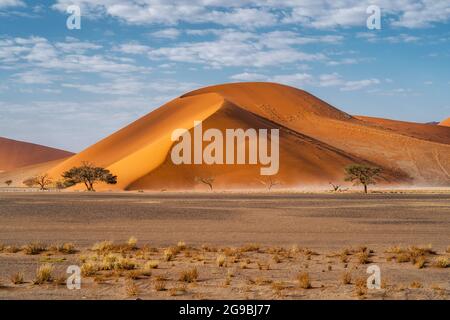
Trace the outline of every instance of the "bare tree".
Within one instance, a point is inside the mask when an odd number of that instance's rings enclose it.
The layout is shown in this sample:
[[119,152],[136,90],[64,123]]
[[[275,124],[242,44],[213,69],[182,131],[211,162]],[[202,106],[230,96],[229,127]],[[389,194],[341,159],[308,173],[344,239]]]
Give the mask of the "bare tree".
[[342,191],[341,190],[341,185],[337,185],[331,182],[328,183],[332,186],[334,192]]
[[205,184],[209,186],[210,190],[213,190],[213,184],[215,180],[215,178],[213,177],[195,177],[195,181],[198,182]]
[[22,182],[29,187],[33,187],[38,186],[40,187],[40,190],[47,190],[47,187],[53,183],[53,181],[46,172],[45,174],[40,175],[30,178],[29,178]]
[[281,182],[278,181],[271,177],[268,177],[268,178],[264,180],[260,179],[258,179],[259,182],[265,186],[270,191],[273,187],[277,185],[281,185]]

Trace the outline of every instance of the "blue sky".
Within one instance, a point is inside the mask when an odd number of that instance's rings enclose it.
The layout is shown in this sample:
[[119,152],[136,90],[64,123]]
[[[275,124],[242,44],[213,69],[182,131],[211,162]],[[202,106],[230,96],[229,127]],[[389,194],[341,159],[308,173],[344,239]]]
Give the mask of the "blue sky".
[[[139,0],[120,1],[114,0],[66,0],[48,1],[0,0],[0,136],[43,144],[74,151],[79,151],[177,96],[195,88],[220,83],[242,81],[270,81],[283,83],[305,89],[348,113],[420,122],[439,121],[450,116],[450,1],[414,0],[375,1],[345,0]],[[380,6],[382,17],[381,30],[368,30],[366,9],[371,3]],[[81,7],[81,30],[70,30],[66,27],[67,7],[75,3]]]

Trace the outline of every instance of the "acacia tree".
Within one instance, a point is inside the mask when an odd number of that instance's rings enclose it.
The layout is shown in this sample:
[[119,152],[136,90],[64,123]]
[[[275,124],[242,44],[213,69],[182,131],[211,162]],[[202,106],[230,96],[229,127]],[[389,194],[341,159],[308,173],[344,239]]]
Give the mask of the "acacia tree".
[[71,169],[63,173],[62,176],[64,179],[64,183],[66,187],[75,185],[79,183],[83,183],[86,187],[87,191],[95,191],[94,186],[95,183],[102,182],[109,184],[117,184],[117,176],[113,175],[110,171],[106,169],[101,167],[97,167],[93,164],[88,162],[82,162],[82,165],[78,167],[74,167]]
[[49,176],[48,174],[41,174],[43,175],[38,175],[34,177],[29,178],[24,181],[22,183],[31,188],[32,187],[39,186],[40,188],[40,190],[47,190],[47,187],[51,185],[53,182],[53,181]]
[[9,187],[12,183],[14,181],[10,180],[6,180],[4,183]]
[[345,169],[346,173],[345,181],[349,181],[354,182],[355,185],[360,185],[360,184],[364,186],[364,191],[367,195],[368,191],[368,185],[372,185],[376,184],[375,179],[381,174],[382,170],[381,168],[365,165],[358,164],[348,165]]

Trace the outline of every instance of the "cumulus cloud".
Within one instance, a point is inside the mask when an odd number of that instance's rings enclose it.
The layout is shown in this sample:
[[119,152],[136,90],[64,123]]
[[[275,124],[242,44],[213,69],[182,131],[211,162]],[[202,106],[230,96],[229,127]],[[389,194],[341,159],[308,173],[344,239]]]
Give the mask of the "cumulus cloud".
[[132,0],[125,2],[118,0],[57,0],[54,8],[64,12],[69,4],[79,4],[86,15],[105,16],[110,16],[124,21],[130,24],[154,24],[175,25],[181,22],[194,23],[212,23],[225,26],[237,26],[243,28],[255,28],[286,24],[297,24],[307,27],[322,29],[341,27],[365,26],[368,15],[365,11],[369,5],[378,5],[382,8],[383,18],[383,23],[388,23],[395,27],[414,28],[429,27],[436,23],[444,22],[450,20],[450,3],[446,1],[424,0],[302,0],[295,1],[289,0],[167,0]]

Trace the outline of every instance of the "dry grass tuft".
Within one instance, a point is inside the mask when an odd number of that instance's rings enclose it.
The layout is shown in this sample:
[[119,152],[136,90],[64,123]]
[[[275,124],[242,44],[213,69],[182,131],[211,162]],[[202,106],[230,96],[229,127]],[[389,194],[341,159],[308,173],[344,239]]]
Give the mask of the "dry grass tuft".
[[144,265],[144,269],[157,269],[159,265],[159,261],[155,260],[151,260],[147,262]]
[[24,282],[24,276],[22,272],[15,272],[15,273],[11,275],[10,279],[12,283],[16,285],[25,283]]
[[364,278],[359,278],[355,280],[355,292],[356,296],[361,297],[365,296],[367,293],[367,280]]
[[367,264],[371,262],[370,259],[370,253],[366,250],[364,251],[362,251],[357,254],[357,257],[359,264]]
[[180,296],[184,295],[187,291],[187,288],[185,284],[181,285],[178,285],[180,286],[174,287],[169,289],[169,295],[172,296]]
[[130,250],[135,250],[139,247],[137,247],[137,242],[138,242],[137,238],[136,238],[132,236],[132,238],[131,236],[127,242],[127,246],[128,246]]
[[126,281],[125,287],[126,293],[128,297],[137,296],[139,293],[139,289],[135,282],[132,280],[130,279]]
[[103,241],[94,244],[91,249],[93,251],[95,251],[101,254],[103,254],[114,250],[114,246],[113,242],[109,241]]
[[58,244],[54,246],[51,248],[52,250],[62,254],[75,254],[77,251],[74,244],[72,243],[65,243],[61,244]]
[[51,264],[44,264],[37,268],[36,275],[34,282],[32,283],[37,284],[41,284],[52,281],[52,277],[53,267]]
[[157,291],[165,291],[166,289],[166,280],[164,279],[157,279],[156,281],[155,279],[154,285],[154,289]]
[[185,250],[187,247],[186,243],[183,241],[179,241],[177,244],[178,249],[181,251]]
[[304,272],[297,274],[297,280],[299,284],[300,288],[304,289],[308,289],[312,288],[311,282],[309,274],[310,273]]
[[179,278],[179,281],[185,282],[189,283],[196,282],[198,278],[198,272],[196,268],[194,266],[194,268],[187,270],[182,271]]
[[37,255],[47,250],[47,246],[41,243],[37,242],[33,242],[26,245],[23,248],[24,253],[28,255]]
[[86,262],[82,264],[81,269],[81,273],[82,275],[87,277],[95,275],[99,269],[97,264],[92,262]]
[[223,267],[226,266],[226,259],[225,255],[219,255],[218,257],[217,255],[216,262],[219,267]]
[[448,268],[450,265],[448,259],[449,258],[443,257],[439,257],[433,261],[433,267],[440,268]]
[[250,244],[244,245],[244,246],[240,248],[240,252],[244,253],[247,252],[258,252],[260,249],[260,245],[258,244],[252,243]]
[[348,285],[351,284],[352,278],[351,273],[349,272],[344,272],[342,275],[341,280],[342,278],[342,282],[344,285]]

